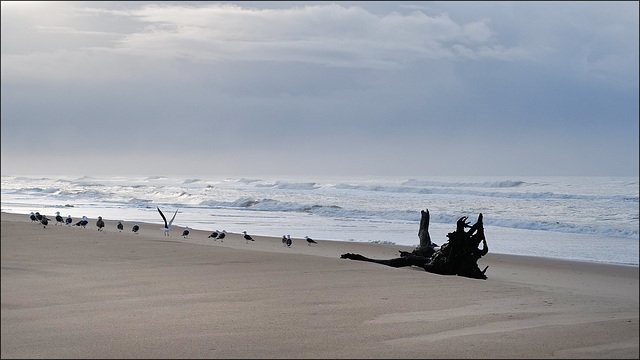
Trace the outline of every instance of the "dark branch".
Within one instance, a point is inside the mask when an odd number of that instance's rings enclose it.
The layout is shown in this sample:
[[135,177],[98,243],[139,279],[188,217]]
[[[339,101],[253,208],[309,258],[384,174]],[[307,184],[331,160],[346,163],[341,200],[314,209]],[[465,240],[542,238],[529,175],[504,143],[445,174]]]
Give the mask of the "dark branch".
[[[455,231],[446,235],[450,239],[437,250],[431,240],[428,232],[429,220],[429,211],[421,211],[422,216],[418,233],[420,240],[420,245],[412,252],[400,251],[400,257],[386,260],[368,258],[359,254],[348,253],[342,254],[340,258],[377,263],[397,268],[412,266],[420,267],[429,272],[444,275],[456,275],[479,279],[487,279],[485,274],[487,267],[481,271],[476,262],[489,252],[484,233],[482,214],[479,214],[477,222],[473,225],[469,225],[466,216],[461,217],[457,222]],[[482,243],[482,248],[477,247]]]

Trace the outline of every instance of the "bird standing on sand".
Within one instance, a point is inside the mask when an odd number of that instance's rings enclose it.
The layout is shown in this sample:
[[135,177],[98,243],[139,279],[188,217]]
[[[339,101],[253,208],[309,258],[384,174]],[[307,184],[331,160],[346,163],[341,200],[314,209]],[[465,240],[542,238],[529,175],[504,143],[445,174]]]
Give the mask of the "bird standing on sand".
[[30,219],[33,221],[31,222],[35,222],[38,221],[34,213],[35,212],[31,212],[30,215]]
[[222,233],[219,233],[217,239],[220,239],[222,243],[226,235],[226,230],[223,230]]
[[254,239],[249,235],[248,235],[246,231],[243,231],[244,236],[243,236],[246,241],[247,244],[248,242],[249,241],[254,241]]
[[64,220],[60,214],[59,210],[57,213],[56,211],[56,218],[55,216],[56,222],[56,226],[59,222],[61,225],[64,224]]
[[123,225],[121,221],[118,221],[117,228],[120,232],[124,229]]
[[68,215],[67,219],[64,221],[66,221],[66,225],[68,226],[72,226],[71,225],[73,221],[71,217],[71,215]]
[[286,246],[287,240],[287,239],[286,235],[283,235],[282,240],[283,246]]
[[207,237],[210,238],[214,238],[214,240],[216,240],[219,234],[219,231],[217,230],[215,230],[212,234]]
[[140,228],[138,224],[138,222],[136,222],[132,229],[133,232],[137,234]]
[[292,241],[290,235],[287,235],[287,239],[286,243],[287,247],[290,247],[292,245]]
[[40,222],[41,222],[43,217],[42,216],[39,212],[36,212],[35,215],[36,219]]
[[41,223],[43,224],[43,228],[47,228],[46,227],[48,224],[48,219],[45,214],[45,216],[42,216],[42,218]]
[[313,244],[317,244],[317,242],[307,236],[305,236],[305,238],[308,244],[309,245],[313,243]]
[[105,224],[101,216],[98,216],[98,221],[97,219],[96,225],[98,229],[98,231],[101,231],[103,227],[104,229]]
[[178,210],[178,208],[169,222],[167,222],[166,218],[158,206],[157,209],[164,221],[165,227],[161,229],[164,231],[165,236],[169,236],[169,232],[171,229],[172,222],[173,222],[177,214]]
[[81,220],[77,223],[76,222],[75,226],[80,226],[84,228],[85,228],[88,223],[89,220],[88,219],[86,216],[83,216]]
[[182,235],[185,239],[188,236],[190,231],[189,230],[188,226],[186,226],[184,231],[183,231]]

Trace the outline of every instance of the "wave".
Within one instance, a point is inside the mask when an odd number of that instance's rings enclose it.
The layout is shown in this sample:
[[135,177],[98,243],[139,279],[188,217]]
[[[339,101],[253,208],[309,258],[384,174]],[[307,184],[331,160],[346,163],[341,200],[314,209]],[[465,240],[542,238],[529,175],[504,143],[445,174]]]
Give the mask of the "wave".
[[248,184],[261,181],[260,179],[252,179],[242,178],[236,181],[239,183],[241,183]]
[[298,183],[286,182],[276,181],[275,183],[263,184],[256,184],[255,187],[270,188],[282,189],[297,190],[314,190],[320,187],[314,182]]
[[70,180],[54,178],[42,177],[31,177],[17,176],[13,177],[9,176],[2,176],[2,181],[8,181],[20,183],[20,182],[29,183],[45,181],[48,182],[70,182]]
[[[125,208],[153,208],[157,205],[170,207],[267,212],[259,215],[269,216],[268,212],[280,212],[311,214],[341,221],[386,222],[420,222],[420,210],[413,207],[424,199],[432,207],[431,219],[433,223],[454,224],[461,215],[460,208],[472,206],[470,217],[477,215],[476,211],[485,213],[485,225],[509,228],[599,235],[638,239],[637,181],[611,182],[589,181],[578,184],[568,181],[557,186],[539,183],[511,180],[489,182],[481,181],[457,182],[406,180],[399,184],[386,182],[374,183],[366,179],[358,183],[339,182],[291,181],[266,181],[248,178],[218,182],[192,178],[186,180],[170,179],[158,185],[145,183],[143,178],[120,178],[96,179],[85,176],[71,181],[53,177],[10,177],[2,176],[3,203],[21,203],[31,208],[32,204],[93,204],[97,207],[119,205]],[[601,190],[599,186],[604,183],[608,185],[608,189]],[[163,177],[149,177],[145,179],[167,179]]]
[[625,230],[618,228],[612,228],[608,226],[580,225],[563,222],[535,221],[504,219],[486,220],[485,217],[484,223],[485,225],[526,230],[536,230],[590,235],[596,235],[637,239],[640,235],[637,229],[629,229]]
[[61,189],[57,188],[51,187],[46,188],[36,187],[30,187],[32,188],[27,188],[20,190],[26,192],[46,193],[51,194],[55,193]]
[[50,192],[60,198],[66,198],[75,199],[80,198],[101,199],[105,199],[109,197],[110,193],[105,191],[102,191],[98,189],[71,188],[69,189],[57,189],[53,192]]
[[[510,180],[483,182],[460,182],[428,181],[409,179],[397,186],[389,185],[357,185],[345,183],[340,183],[333,185],[326,184],[322,185],[316,182],[296,182],[278,181],[266,183],[259,179],[241,178],[235,182],[247,185],[251,184],[255,189],[273,189],[289,191],[314,191],[321,188],[337,190],[341,192],[348,191],[399,194],[442,195],[469,196],[491,198],[547,200],[609,200],[627,202],[640,202],[640,197],[636,195],[610,195],[600,194],[596,195],[547,191],[537,191],[527,186],[535,184],[518,180]],[[74,187],[100,189],[104,187],[115,187],[114,191],[133,189],[146,189],[149,185],[136,183],[122,184],[114,184],[84,176],[73,181],[45,178],[40,179],[23,177],[14,178],[15,182],[26,184],[22,191],[51,191],[39,186],[28,186],[27,184],[38,182],[56,183],[61,185],[61,195],[68,191],[73,194],[79,194],[82,190],[68,190]],[[193,185],[204,182],[200,178],[190,178],[172,186],[167,186],[165,190],[182,187],[180,196],[188,195],[187,190]],[[216,185],[205,182],[207,189],[223,189]],[[164,179],[164,177],[154,176],[146,179]],[[637,184],[632,180],[631,184]]]
[[[274,199],[266,198],[260,199],[243,197],[231,202],[207,201],[202,202],[200,206],[222,209],[227,208],[234,208],[242,210],[272,212],[293,212],[308,213],[324,217],[373,221],[403,221],[420,223],[420,211],[410,210],[373,210],[349,209],[336,205],[306,204],[294,202],[282,202]],[[639,234],[637,229],[623,229],[611,227],[607,225],[581,225],[558,221],[536,220],[527,220],[504,218],[492,218],[485,215],[484,220],[484,225],[527,230],[535,230],[620,237],[629,238],[638,238]],[[444,212],[430,215],[431,222],[443,224],[455,224],[462,214]]]
[[149,207],[155,208],[154,206],[150,206],[150,204],[154,202],[153,200],[140,198],[133,198],[126,202],[126,203],[129,207],[142,208],[151,208]]
[[163,176],[149,176],[144,179],[146,180],[164,180],[168,178],[164,176]]
[[[555,200],[605,200],[626,201],[639,202],[639,196],[617,195],[591,195],[545,192],[505,192],[465,189],[465,186],[455,187],[415,187],[393,186],[381,186],[339,184],[334,186],[336,189],[369,192],[377,192],[400,193],[427,195],[446,195],[469,196],[516,199],[527,199],[542,200],[546,199]],[[489,188],[503,187],[507,188],[520,186],[519,184],[512,186],[486,186]]]
[[430,181],[426,181],[411,179],[409,179],[400,184],[404,186],[421,187],[469,187],[492,188],[504,188],[519,187],[527,184],[523,181],[513,180],[496,181],[484,182],[452,182]]

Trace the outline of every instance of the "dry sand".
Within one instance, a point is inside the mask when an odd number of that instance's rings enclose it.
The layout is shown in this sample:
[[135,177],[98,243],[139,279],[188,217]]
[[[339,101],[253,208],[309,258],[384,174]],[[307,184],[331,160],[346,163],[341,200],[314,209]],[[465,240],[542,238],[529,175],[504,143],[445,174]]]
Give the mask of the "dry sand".
[[241,234],[228,234],[223,243],[206,238],[210,232],[192,231],[187,240],[181,236],[183,228],[176,227],[167,238],[156,224],[141,224],[140,234],[131,233],[132,223],[126,222],[124,232],[118,232],[114,221],[107,220],[105,230],[98,232],[93,218],[86,228],[34,224],[24,215],[1,213],[1,358],[635,358],[639,358],[639,298],[638,267],[620,266],[490,254],[479,260],[480,269],[488,265],[488,281],[431,274],[416,268],[397,268],[340,258],[341,253],[352,252],[375,258],[393,258],[408,247],[318,240],[319,244],[309,247],[303,239],[295,239],[291,248],[284,247],[278,238],[257,237],[255,242],[246,243]]

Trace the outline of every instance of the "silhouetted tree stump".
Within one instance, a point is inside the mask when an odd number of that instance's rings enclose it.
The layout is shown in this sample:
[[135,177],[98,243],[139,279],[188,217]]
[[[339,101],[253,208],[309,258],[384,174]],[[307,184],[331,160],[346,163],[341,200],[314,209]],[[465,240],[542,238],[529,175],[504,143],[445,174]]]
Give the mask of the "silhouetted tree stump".
[[[476,262],[489,252],[484,233],[482,213],[480,213],[477,221],[473,226],[469,225],[466,216],[460,218],[457,222],[455,231],[447,234],[448,241],[436,250],[437,245],[432,243],[428,232],[429,222],[429,209],[421,212],[421,220],[418,234],[420,241],[419,246],[411,252],[400,251],[400,258],[385,260],[368,258],[359,254],[348,253],[342,254],[340,258],[377,263],[397,268],[411,266],[421,267],[428,272],[444,275],[455,275],[478,279],[487,279],[485,273],[488,267],[481,271]],[[481,241],[483,246],[479,248]]]

